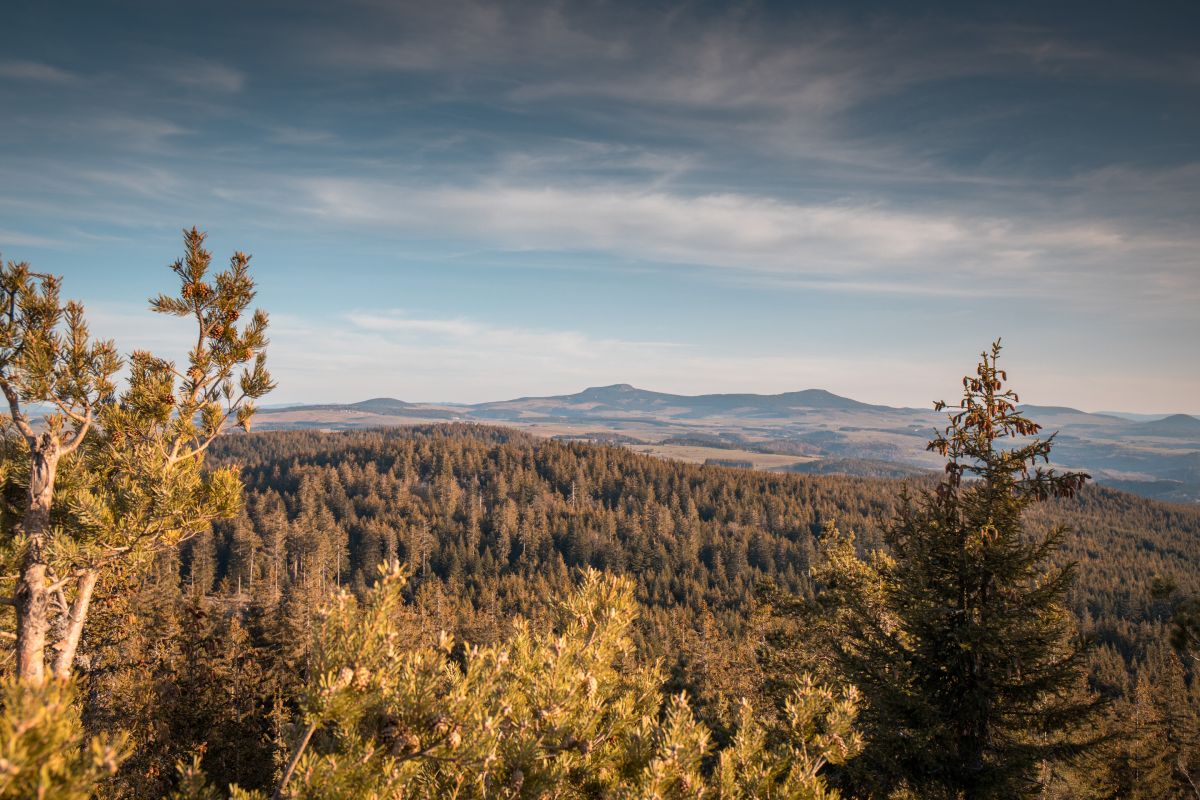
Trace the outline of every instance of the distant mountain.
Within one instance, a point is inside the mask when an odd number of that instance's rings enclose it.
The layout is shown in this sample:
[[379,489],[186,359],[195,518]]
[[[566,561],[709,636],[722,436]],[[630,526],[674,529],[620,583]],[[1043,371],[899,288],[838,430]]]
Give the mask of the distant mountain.
[[1144,422],[1155,421],[1169,416],[1169,414],[1163,413],[1151,414],[1106,410],[1094,412],[1098,414],[1112,416],[1131,421],[1140,422]]
[[517,411],[533,414],[568,418],[597,417],[611,414],[622,415],[650,415],[678,419],[736,416],[743,418],[778,418],[814,410],[854,410],[893,411],[889,407],[871,405],[816,389],[769,395],[741,393],[686,396],[643,390],[627,384],[617,384],[608,386],[591,387],[575,394],[546,397],[528,397],[507,401],[480,404],[470,407],[472,412],[493,418]]
[[370,399],[351,404],[347,407],[376,413],[393,413],[406,411],[414,407],[414,404],[392,398],[383,397]]
[[[734,393],[687,396],[646,390],[627,384],[590,387],[574,394],[528,397],[470,405],[415,403],[383,397],[342,405],[331,404],[262,410],[256,421],[258,427],[333,430],[419,424],[432,421],[483,422],[514,426],[543,436],[603,441],[687,461],[753,462],[756,467],[804,472],[870,475],[917,475],[941,467],[941,460],[924,447],[935,429],[945,425],[945,415],[931,411],[869,404],[818,389],[771,394]],[[1113,414],[1091,413],[1065,406],[1022,405],[1020,409],[1050,433],[1059,433],[1053,452],[1054,466],[1088,471],[1097,481],[1163,499],[1190,502],[1200,499],[1200,419],[1183,414],[1140,422]]]
[[1130,432],[1136,435],[1150,436],[1183,437],[1187,438],[1200,437],[1200,419],[1186,414],[1175,414],[1159,420],[1137,424]]
[[1128,420],[1111,414],[1093,413],[1069,407],[1059,406],[1044,406],[1028,404],[1022,404],[1018,409],[1036,422],[1045,426],[1088,425],[1122,426],[1128,424]]

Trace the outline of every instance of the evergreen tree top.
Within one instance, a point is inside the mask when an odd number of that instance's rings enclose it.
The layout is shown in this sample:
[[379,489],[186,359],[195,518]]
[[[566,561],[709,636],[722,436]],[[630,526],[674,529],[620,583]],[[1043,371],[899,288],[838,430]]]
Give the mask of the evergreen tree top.
[[[928,443],[927,449],[949,458],[945,468],[948,487],[957,488],[966,474],[978,476],[990,483],[1012,488],[1018,497],[1036,499],[1074,496],[1091,476],[1082,472],[1057,472],[1038,464],[1047,464],[1056,434],[1033,439],[1041,430],[1041,426],[1020,412],[1018,393],[1004,385],[1009,376],[997,364],[1002,348],[998,338],[988,350],[981,352],[975,375],[963,377],[963,395],[957,406],[959,410],[950,414],[948,426]],[[949,406],[943,400],[933,403],[936,411],[945,411]]]

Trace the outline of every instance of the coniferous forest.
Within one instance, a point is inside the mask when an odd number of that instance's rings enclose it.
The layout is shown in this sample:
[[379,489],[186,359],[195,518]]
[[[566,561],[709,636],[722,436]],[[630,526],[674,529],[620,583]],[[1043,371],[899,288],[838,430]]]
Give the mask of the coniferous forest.
[[255,292],[244,254],[217,272],[195,229],[173,269],[180,292],[152,299],[152,308],[198,330],[186,365],[137,351],[123,363],[112,344],[91,338],[82,307],[60,299],[58,280],[11,262],[1,275],[0,384],[9,403],[3,447],[6,604],[0,796],[15,798],[483,797],[792,798],[1196,798],[1200,769],[1200,683],[1196,677],[1196,599],[1200,591],[1200,510],[1091,486],[1085,475],[1046,468],[1054,441],[1020,413],[996,344],[983,353],[930,448],[947,460],[944,475],[903,480],[770,473],[668,462],[612,446],[548,440],[497,427],[449,425],[357,432],[250,432],[255,401],[274,388],[265,363],[267,315],[249,309]]

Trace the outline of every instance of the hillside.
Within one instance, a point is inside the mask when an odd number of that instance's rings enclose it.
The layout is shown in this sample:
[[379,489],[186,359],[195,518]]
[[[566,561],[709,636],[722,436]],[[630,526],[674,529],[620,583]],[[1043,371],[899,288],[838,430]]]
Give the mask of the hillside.
[[[895,511],[901,482],[893,479],[767,473],[683,464],[640,455],[621,447],[546,440],[499,428],[457,425],[340,433],[294,432],[225,437],[214,446],[216,459],[241,464],[249,495],[244,521],[223,530],[192,568],[204,586],[261,586],[266,579],[282,590],[295,581],[365,585],[379,560],[396,557],[422,565],[419,580],[444,580],[457,596],[481,607],[497,601],[507,610],[528,609],[528,600],[565,585],[571,569],[586,565],[639,575],[642,599],[659,609],[713,610],[736,629],[760,579],[768,578],[792,591],[804,591],[815,537],[827,521],[855,531],[863,545],[872,546]],[[1155,502],[1095,486],[1039,517],[1039,523],[1065,522],[1073,531],[1064,557],[1080,562],[1076,610],[1115,630],[1155,618],[1149,586],[1154,575],[1175,575],[1188,587],[1200,588],[1200,509]],[[247,562],[245,537],[262,542],[260,553]]]
[[1178,437],[1188,439],[1194,439],[1200,436],[1200,419],[1189,415],[1181,414],[1175,414],[1165,418],[1140,424],[1136,429],[1137,435]]

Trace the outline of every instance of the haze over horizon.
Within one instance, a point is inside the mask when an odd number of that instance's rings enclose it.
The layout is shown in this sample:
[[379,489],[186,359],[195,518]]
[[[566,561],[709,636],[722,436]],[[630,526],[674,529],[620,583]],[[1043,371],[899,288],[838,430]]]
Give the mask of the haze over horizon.
[[268,403],[352,402],[374,397],[466,403],[565,393],[617,383],[676,394],[824,390],[871,404],[926,408],[933,399],[954,400],[979,351],[1001,336],[1014,386],[1029,404],[1161,414],[1200,413],[1200,55],[1200,9],[1194,4],[919,4],[899,12],[893,4],[481,2],[214,3],[193,7],[145,2],[46,5],[20,0],[0,9],[7,42],[0,60],[0,256],[65,276],[65,295],[85,300],[94,329],[121,346],[183,351],[188,326],[149,314],[143,299],[173,287],[166,266],[181,254],[180,227],[200,226],[219,266],[238,248],[253,254],[261,306],[272,314],[270,365],[280,385]]

